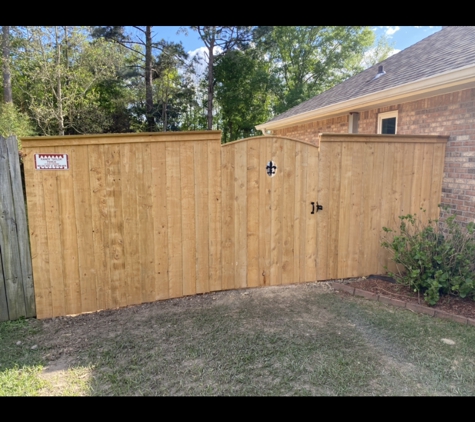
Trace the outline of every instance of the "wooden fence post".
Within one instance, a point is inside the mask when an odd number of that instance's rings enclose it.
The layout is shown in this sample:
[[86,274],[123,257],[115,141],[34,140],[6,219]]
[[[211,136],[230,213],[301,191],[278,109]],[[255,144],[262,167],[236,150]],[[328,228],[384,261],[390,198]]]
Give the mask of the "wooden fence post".
[[23,317],[31,317],[36,315],[33,281],[30,247],[27,226],[26,211],[21,178],[17,141],[13,135],[6,139],[0,136],[0,268],[0,320],[13,320]]

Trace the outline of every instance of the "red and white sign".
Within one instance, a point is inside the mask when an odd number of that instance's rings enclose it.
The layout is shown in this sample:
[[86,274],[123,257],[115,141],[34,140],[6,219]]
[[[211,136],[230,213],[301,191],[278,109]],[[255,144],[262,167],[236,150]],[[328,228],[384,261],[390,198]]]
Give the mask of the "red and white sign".
[[38,170],[69,170],[68,154],[35,154],[35,168]]

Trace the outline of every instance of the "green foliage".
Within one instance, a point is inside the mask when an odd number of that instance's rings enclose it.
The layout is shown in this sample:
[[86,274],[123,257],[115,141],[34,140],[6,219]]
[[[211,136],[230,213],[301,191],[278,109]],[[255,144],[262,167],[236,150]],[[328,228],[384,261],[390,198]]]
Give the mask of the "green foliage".
[[390,42],[387,36],[383,35],[365,52],[362,62],[363,69],[366,69],[381,62],[390,56],[393,51],[395,50],[395,46],[394,42]]
[[51,135],[81,133],[101,133],[103,128],[112,124],[110,114],[100,107],[104,92],[100,86],[117,79],[119,70],[124,66],[124,51],[116,45],[100,40],[91,41],[88,27],[25,27],[17,30],[17,37],[12,44],[12,80],[14,95],[14,102],[21,103],[35,122],[39,133],[43,135]]
[[475,299],[475,224],[471,222],[463,226],[455,220],[455,216],[449,216],[441,228],[438,220],[429,220],[425,225],[416,214],[400,216],[400,224],[398,233],[387,227],[383,228],[385,236],[381,245],[391,252],[393,261],[397,264],[398,274],[390,273],[398,282],[410,286],[415,291],[424,293],[424,299],[428,304],[433,305],[437,303],[441,294],[453,294],[462,297],[471,297]]
[[[211,127],[223,130],[223,142],[259,134],[254,125],[269,119],[273,113],[280,113],[331,87],[357,72],[369,63],[385,58],[392,47],[383,39],[373,47],[374,33],[367,27],[329,27],[311,26],[293,27],[263,26],[195,27],[206,46],[205,60],[198,64],[200,53],[189,59],[182,46],[159,38],[160,30],[157,26],[156,35],[149,43],[145,35],[147,27],[126,27],[18,26],[10,28],[10,65],[13,103],[21,113],[16,113],[13,119],[4,113],[0,117],[0,131],[13,126],[17,136],[36,133],[42,135],[101,133],[117,133],[154,130],[199,130]],[[33,133],[23,124],[29,120]],[[145,68],[150,68],[151,77],[147,78]],[[153,54],[146,60],[148,46]]]
[[11,103],[0,103],[0,136],[7,137],[11,135],[14,135],[18,137],[25,136],[30,136],[34,135],[34,130],[29,118],[26,114],[22,113]]
[[257,44],[265,53],[272,65],[272,73],[278,83],[275,92],[277,96],[277,101],[275,105],[275,113],[281,113],[322,92],[336,85],[351,76],[363,70],[362,62],[364,54],[374,41],[374,34],[369,27],[357,26],[276,26],[272,27],[260,27],[255,32]]
[[255,124],[266,120],[270,117],[269,66],[253,49],[243,52],[235,50],[229,52],[218,60],[214,70],[217,83],[215,88],[216,98],[220,107],[223,129],[223,143],[259,134],[255,129]]

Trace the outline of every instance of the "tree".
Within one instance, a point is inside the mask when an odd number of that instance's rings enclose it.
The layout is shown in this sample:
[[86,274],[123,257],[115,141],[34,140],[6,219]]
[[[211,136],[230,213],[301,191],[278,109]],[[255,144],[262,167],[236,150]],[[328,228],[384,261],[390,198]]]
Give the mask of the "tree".
[[256,30],[259,46],[267,55],[272,65],[272,71],[278,82],[276,91],[277,99],[275,106],[275,112],[280,113],[326,90],[362,70],[362,60],[365,50],[374,43],[374,34],[369,27],[355,26],[276,26],[274,27],[261,27]]
[[[178,118],[178,110],[170,107],[179,91],[184,88],[181,83],[181,78],[179,70],[179,66],[185,62],[187,55],[184,51],[182,46],[178,44],[169,44],[163,47],[162,53],[158,58],[154,66],[155,72],[154,83],[157,99],[161,106],[159,112],[162,123],[162,131],[167,131],[168,127],[168,120],[169,112],[173,113]],[[176,131],[177,127],[175,124],[174,128]]]
[[7,138],[9,135],[26,136],[31,135],[34,133],[28,118],[29,117],[22,113],[13,104],[12,88],[10,64],[11,57],[10,44],[10,26],[2,26],[2,63],[3,85],[3,104],[0,104],[0,135]]
[[366,50],[362,62],[362,68],[366,69],[384,60],[388,57],[395,52],[394,43],[390,43],[387,36],[383,35],[377,40],[375,44]]
[[271,81],[269,74],[269,63],[264,60],[257,50],[249,49],[244,52],[240,51],[231,51],[219,58],[215,65],[216,88],[216,99],[220,106],[223,129],[223,143],[241,138],[256,135],[255,126],[256,122],[265,121],[270,117]]
[[93,133],[102,132],[102,128],[110,123],[109,115],[100,109],[98,87],[104,81],[116,78],[118,70],[123,64],[124,55],[117,47],[101,40],[91,41],[89,29],[85,27],[26,27],[21,30],[22,38],[15,62],[17,74],[28,75],[19,81],[23,93],[27,98],[29,112],[35,120],[41,133],[48,135],[56,134],[63,135],[67,133]]
[[145,115],[147,123],[147,131],[155,131],[157,128],[154,116],[157,112],[154,110],[153,91],[153,80],[156,76],[156,72],[153,61],[153,51],[158,50],[164,54],[175,55],[175,59],[182,60],[186,55],[181,44],[169,43],[162,39],[156,43],[153,39],[152,26],[147,26],[143,27],[137,26],[132,27],[135,33],[126,33],[126,27],[122,26],[102,26],[94,28],[93,35],[98,38],[103,38],[114,41],[142,57],[144,65],[137,66],[144,71],[145,93]]
[[12,94],[11,78],[10,65],[10,26],[2,26],[2,59],[3,81],[3,97],[5,103],[13,103]]
[[215,82],[213,72],[215,58],[223,55],[235,48],[246,48],[252,37],[251,27],[247,26],[193,26],[192,29],[198,32],[201,39],[207,48],[208,64],[207,84],[208,90],[208,101],[207,112],[208,130],[212,130],[213,122],[213,110],[214,88]]

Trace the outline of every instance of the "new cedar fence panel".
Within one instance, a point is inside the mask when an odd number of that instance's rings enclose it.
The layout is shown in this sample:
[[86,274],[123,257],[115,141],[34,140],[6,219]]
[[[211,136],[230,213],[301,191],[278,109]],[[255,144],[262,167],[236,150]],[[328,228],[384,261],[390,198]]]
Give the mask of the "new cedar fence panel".
[[[37,318],[44,318],[113,308],[220,289],[221,266],[217,264],[221,254],[220,189],[216,179],[220,180],[220,131],[200,132],[36,138],[23,138],[23,144],[31,242],[37,299]],[[61,162],[66,157],[64,169],[37,169],[35,164],[46,162],[46,166]]]
[[[327,159],[338,157],[341,150],[340,163],[332,164],[330,178],[331,198],[329,206],[333,208],[339,195],[339,214],[338,222],[334,220],[332,209],[327,208],[331,219],[330,226],[338,224],[338,239],[330,232],[328,242],[331,251],[337,248],[337,253],[329,254],[327,263],[319,261],[317,265],[328,265],[332,268],[337,268],[336,274],[330,271],[329,278],[343,278],[385,273],[385,268],[394,269],[394,265],[389,259],[388,251],[380,247],[383,226],[398,228],[400,221],[399,216],[411,213],[421,215],[425,220],[438,218],[443,174],[443,160],[447,137],[441,136],[338,134],[321,134],[319,138],[320,153],[319,160],[320,165]],[[324,217],[326,204],[322,202],[324,209],[320,217]]]
[[[321,134],[315,145],[278,136],[249,138],[220,146],[220,131],[78,136],[23,139],[25,171],[37,312],[38,318],[80,313],[220,290],[296,283],[383,273],[385,266],[392,268],[386,251],[380,247],[382,226],[398,227],[398,215],[426,211],[424,218],[438,218],[447,137],[386,135]],[[39,165],[48,161],[65,169],[37,169]]]

